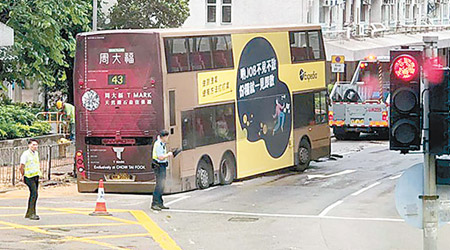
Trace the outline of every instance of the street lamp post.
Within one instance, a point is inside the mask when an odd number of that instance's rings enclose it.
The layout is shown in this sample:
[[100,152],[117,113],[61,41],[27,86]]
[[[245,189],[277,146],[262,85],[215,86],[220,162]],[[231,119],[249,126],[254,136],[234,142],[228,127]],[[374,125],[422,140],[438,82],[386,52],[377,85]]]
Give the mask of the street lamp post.
[[97,31],[97,0],[93,0],[93,15],[92,20],[93,18],[92,23],[93,31]]

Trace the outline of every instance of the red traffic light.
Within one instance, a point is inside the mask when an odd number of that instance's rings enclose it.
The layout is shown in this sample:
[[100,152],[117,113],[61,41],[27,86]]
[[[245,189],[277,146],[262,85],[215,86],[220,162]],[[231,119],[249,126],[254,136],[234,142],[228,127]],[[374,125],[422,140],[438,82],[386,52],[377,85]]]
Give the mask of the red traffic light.
[[417,75],[419,70],[418,63],[416,59],[408,55],[402,55],[398,57],[394,60],[394,61],[392,69],[396,77],[402,80],[407,81],[411,80],[412,79]]

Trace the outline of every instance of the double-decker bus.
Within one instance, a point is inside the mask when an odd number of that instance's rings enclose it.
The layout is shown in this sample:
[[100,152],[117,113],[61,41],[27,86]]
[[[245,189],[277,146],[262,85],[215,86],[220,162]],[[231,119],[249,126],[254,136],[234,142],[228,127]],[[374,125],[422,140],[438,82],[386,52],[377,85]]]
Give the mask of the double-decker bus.
[[105,189],[109,192],[152,192],[155,184],[151,163],[151,150],[158,131],[164,128],[170,132],[169,147],[182,149],[178,156],[170,160],[165,192],[169,193],[208,187],[215,184],[229,184],[234,180],[292,166],[302,171],[309,166],[310,161],[330,155],[330,133],[327,114],[328,109],[325,74],[325,54],[320,26],[257,27],[189,30],[185,29],[121,30],[84,33],[78,34],[74,76],[74,83],[76,114],[76,165],[79,191],[95,191],[99,179],[105,179]]

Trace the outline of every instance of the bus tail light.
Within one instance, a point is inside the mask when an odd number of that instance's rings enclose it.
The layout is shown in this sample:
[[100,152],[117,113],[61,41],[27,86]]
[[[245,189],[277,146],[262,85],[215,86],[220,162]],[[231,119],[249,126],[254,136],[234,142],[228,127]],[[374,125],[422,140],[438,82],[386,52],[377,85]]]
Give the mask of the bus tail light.
[[85,179],[86,177],[85,168],[84,163],[83,154],[81,150],[80,150],[76,152],[75,160],[76,168],[79,174],[81,174]]
[[331,111],[328,112],[328,117],[329,121],[332,121],[334,117],[333,114],[333,112]]
[[387,111],[383,111],[382,114],[382,119],[383,121],[387,121],[388,119],[388,112]]

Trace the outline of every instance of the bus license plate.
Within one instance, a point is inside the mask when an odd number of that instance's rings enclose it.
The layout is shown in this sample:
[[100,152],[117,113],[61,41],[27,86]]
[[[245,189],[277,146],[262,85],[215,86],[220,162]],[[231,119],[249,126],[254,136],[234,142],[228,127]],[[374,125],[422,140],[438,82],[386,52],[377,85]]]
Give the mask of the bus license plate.
[[114,180],[117,181],[134,181],[134,180],[133,176],[126,173],[120,173],[116,174],[110,174],[108,179],[114,181]]

